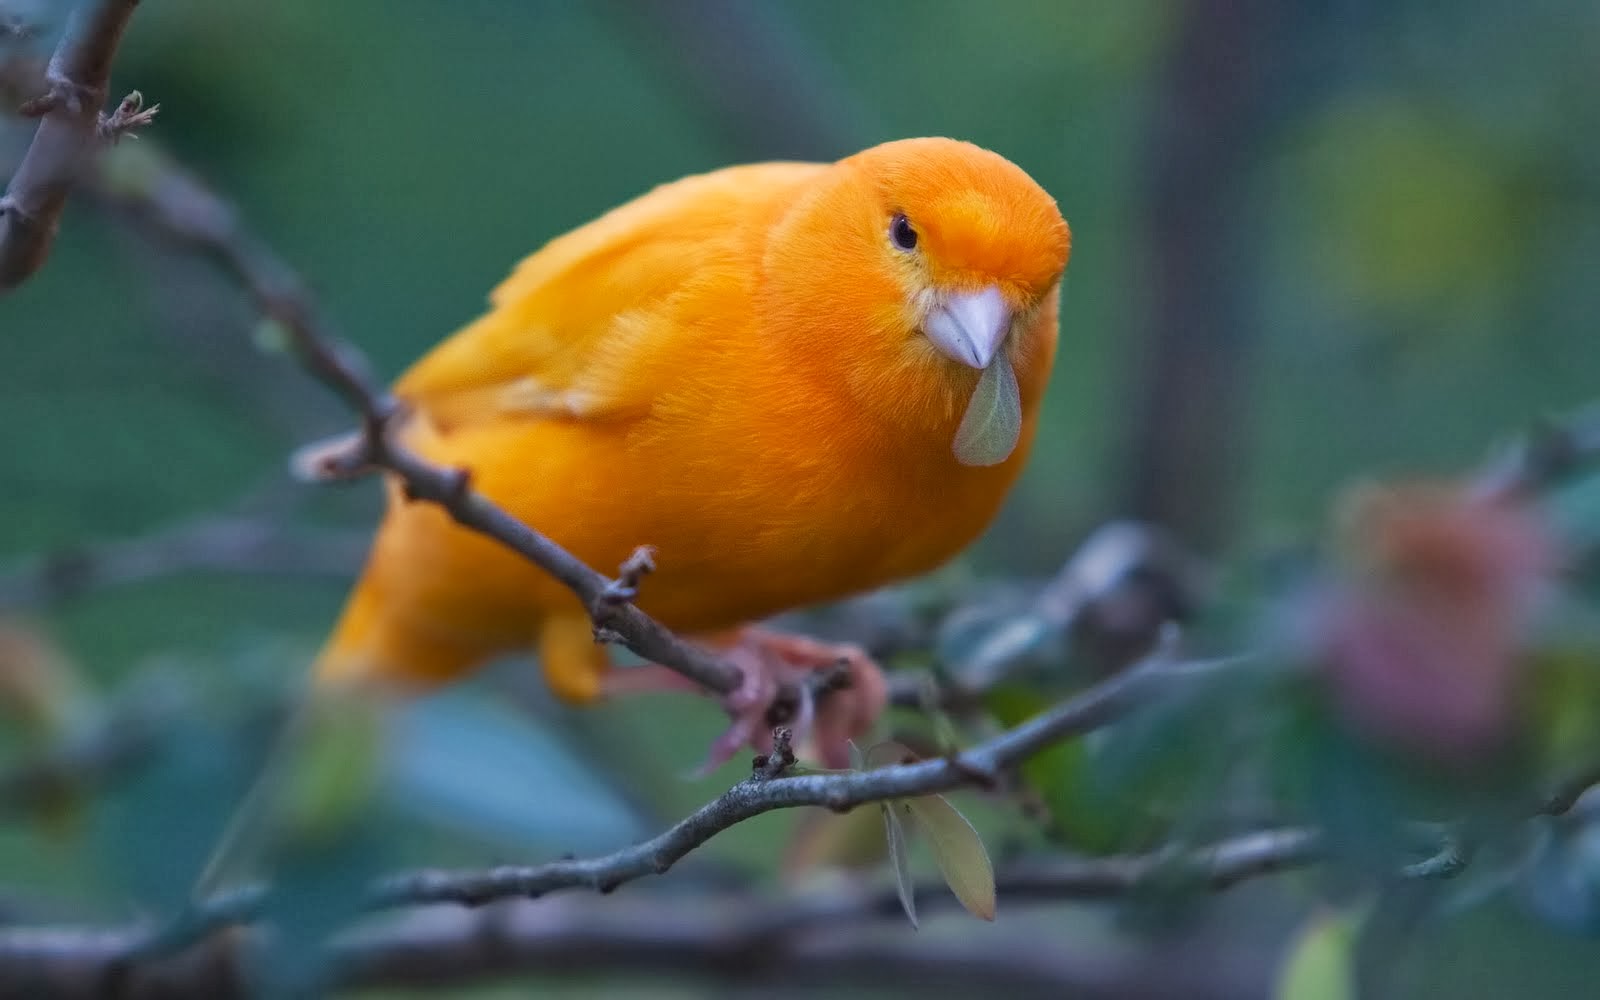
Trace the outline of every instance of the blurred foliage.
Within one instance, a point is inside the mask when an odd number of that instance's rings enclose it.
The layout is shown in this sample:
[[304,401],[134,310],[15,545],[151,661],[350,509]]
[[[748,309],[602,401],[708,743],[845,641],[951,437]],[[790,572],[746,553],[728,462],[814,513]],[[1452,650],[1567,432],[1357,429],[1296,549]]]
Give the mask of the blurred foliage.
[[1275,1000],[1352,1000],[1359,995],[1356,991],[1353,956],[1361,914],[1330,912],[1315,915],[1300,932],[1298,940],[1292,947],[1276,987]]
[[[1003,805],[968,811],[997,856],[1054,845],[1097,854],[1201,838],[1260,819],[1325,823],[1356,861],[1390,850],[1401,817],[1492,814],[1595,747],[1600,476],[1567,485],[1546,506],[1578,559],[1552,613],[1518,649],[1528,673],[1527,739],[1513,762],[1442,774],[1347,724],[1296,625],[1317,606],[1300,592],[1345,585],[1318,540],[1337,492],[1354,478],[1470,468],[1504,434],[1598,394],[1600,213],[1600,97],[1600,6],[1561,0],[1525,3],[1323,0],[1285,6],[1270,43],[1287,54],[1250,141],[1229,226],[1215,241],[1241,291],[1255,352],[1229,361],[1250,372],[1240,511],[1221,597],[1195,631],[1220,650],[1264,645],[1272,662],[1201,699],[1158,703],[1109,731],[1038,757],[1023,772],[1046,820]],[[662,181],[729,163],[783,154],[831,158],[893,136],[948,133],[996,148],[1026,168],[1059,199],[1076,237],[1062,305],[1063,346],[1031,469],[1000,519],[969,559],[973,572],[1022,579],[1048,573],[1111,508],[1127,401],[1129,343],[1147,316],[1152,286],[1145,145],[1184,8],[1173,0],[1014,0],[1006,4],[824,0],[748,6],[771,49],[736,47],[691,4],[380,0],[257,4],[172,0],[140,6],[112,88],[137,87],[165,109],[144,142],[170,148],[238,202],[255,227],[297,266],[382,373],[391,374],[480,309],[489,286],[537,244]],[[347,426],[347,416],[257,338],[251,312],[209,272],[79,201],[49,267],[0,306],[0,558],[90,547],[280,491],[285,455],[305,439]],[[0,826],[0,882],[21,899],[66,899],[70,914],[114,918],[179,902],[271,742],[284,689],[294,687],[342,595],[340,586],[291,579],[171,579],[51,608],[0,651],[7,761],[95,717],[134,676],[178,677],[193,694],[155,758],[77,817]],[[681,779],[720,720],[714,706],[666,697],[571,714],[529,691],[526,664],[510,664],[412,712],[334,731],[307,753],[367,762],[359,790],[339,782],[353,769],[310,766],[292,798],[311,845],[293,858],[280,914],[308,940],[338,921],[365,880],[400,863],[477,864],[618,847],[728,786],[738,766],[696,783]],[[1508,892],[1461,893],[1398,961],[1397,981],[1410,996],[1566,996],[1600,976],[1600,816],[1590,805],[1539,825]],[[1341,916],[1311,916],[1309,878],[1264,901],[1279,921],[1310,919],[1283,977],[1285,997],[1337,997],[1351,932]],[[717,68],[766,57],[793,70],[825,113],[801,141],[715,88]],[[707,848],[706,856],[770,875],[799,814],[758,817]],[[993,693],[989,722],[1013,723],[1087,679],[1079,666]],[[316,524],[370,524],[378,498],[370,485],[314,493],[293,515]],[[42,28],[37,40],[0,40],[0,59],[49,45],[64,3],[0,3]],[[715,58],[692,67],[661,43],[661,18],[685,18]],[[0,164],[8,169],[29,131],[0,119]],[[915,629],[930,616],[915,595],[880,605]],[[1111,930],[1137,939],[1152,927],[1110,915]]]

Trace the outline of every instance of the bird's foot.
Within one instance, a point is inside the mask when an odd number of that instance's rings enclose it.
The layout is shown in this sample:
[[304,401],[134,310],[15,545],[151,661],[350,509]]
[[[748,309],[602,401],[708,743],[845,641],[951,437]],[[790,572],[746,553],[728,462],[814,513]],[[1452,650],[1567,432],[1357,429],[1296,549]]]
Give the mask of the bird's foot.
[[732,644],[722,650],[724,656],[741,671],[742,683],[722,701],[734,721],[712,746],[703,770],[715,769],[746,745],[762,755],[771,751],[773,726],[783,724],[791,728],[797,746],[829,767],[841,768],[849,765],[849,741],[867,732],[887,704],[887,688],[880,667],[856,645],[824,642],[751,625],[739,631]]
[[[695,773],[702,776],[716,769],[746,746],[763,755],[772,751],[772,730],[780,723],[792,729],[795,746],[832,769],[849,766],[849,743],[867,732],[887,705],[887,685],[877,664],[859,646],[825,642],[750,625],[709,644],[740,672],[740,684],[720,700],[733,721],[711,745],[706,759]],[[610,672],[605,681],[606,695],[626,695],[650,692],[698,690],[693,682],[668,668],[654,664]]]

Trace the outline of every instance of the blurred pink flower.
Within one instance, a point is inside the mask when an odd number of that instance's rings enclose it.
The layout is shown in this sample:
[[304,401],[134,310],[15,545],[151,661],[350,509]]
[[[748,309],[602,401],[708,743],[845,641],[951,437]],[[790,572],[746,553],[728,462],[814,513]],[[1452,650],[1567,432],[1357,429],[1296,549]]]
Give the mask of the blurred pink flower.
[[1378,742],[1449,765],[1467,765],[1497,751],[1514,731],[1519,708],[1521,655],[1531,619],[1559,567],[1558,548],[1539,511],[1523,503],[1482,499],[1463,488],[1437,483],[1412,483],[1383,489],[1365,488],[1353,496],[1343,511],[1340,552],[1349,559],[1349,570],[1323,601],[1316,616],[1319,657],[1333,697],[1346,718]]

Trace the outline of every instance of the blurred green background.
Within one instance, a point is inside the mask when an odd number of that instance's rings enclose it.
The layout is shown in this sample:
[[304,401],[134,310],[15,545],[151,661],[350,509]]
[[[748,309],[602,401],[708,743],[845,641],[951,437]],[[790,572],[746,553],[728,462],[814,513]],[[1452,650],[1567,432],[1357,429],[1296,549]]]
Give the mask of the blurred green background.
[[[115,67],[113,93],[137,87],[163,111],[142,142],[165,146],[238,204],[247,222],[310,279],[323,304],[387,377],[480,310],[487,291],[523,253],[660,182],[742,160],[837,157],[889,138],[935,133],[970,139],[1016,161],[1057,198],[1075,234],[1062,308],[1063,344],[1035,456],[1021,486],[969,562],[976,572],[1014,577],[1049,572],[1096,522],[1128,513],[1163,520],[1207,554],[1233,557],[1319,532],[1338,487],[1366,475],[1467,470],[1508,433],[1595,395],[1600,301],[1600,5],[1576,0],[1201,2],[1102,0],[520,3],[509,0],[145,0]],[[46,269],[0,306],[0,566],[144,535],[219,511],[286,511],[290,524],[347,539],[377,516],[376,486],[316,492],[286,483],[284,457],[297,444],[348,425],[346,413],[283,359],[253,347],[251,310],[206,269],[80,200]],[[97,686],[156,665],[217,687],[222,703],[297,677],[344,594],[334,573],[182,576],[61,601],[24,601]],[[607,766],[619,805],[583,820],[620,844],[726,783],[674,784],[718,724],[714,709],[661,704],[576,718],[553,709],[526,738],[579,747],[576,759],[650,759],[650,766]],[[1432,943],[1425,976],[1443,996],[1498,996],[1512,982],[1531,995],[1600,974],[1593,951],[1504,917]],[[71,848],[29,829],[0,833],[0,879],[32,894],[117,892]],[[729,838],[732,856],[767,865],[778,817]],[[60,24],[58,4],[0,3],[42,26],[40,47]],[[0,173],[8,173],[30,131],[0,120]],[[482,857],[469,837],[451,858]],[[581,798],[582,771],[562,788]]]

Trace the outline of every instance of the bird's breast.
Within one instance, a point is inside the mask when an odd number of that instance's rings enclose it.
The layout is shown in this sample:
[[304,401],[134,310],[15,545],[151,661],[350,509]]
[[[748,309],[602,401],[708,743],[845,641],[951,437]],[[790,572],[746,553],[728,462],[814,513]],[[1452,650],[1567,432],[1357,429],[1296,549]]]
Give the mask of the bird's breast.
[[645,437],[633,453],[632,469],[648,476],[651,510],[642,517],[637,539],[657,546],[661,571],[649,587],[646,607],[675,627],[693,631],[722,628],[800,606],[834,599],[930,571],[962,550],[986,528],[1021,467],[1022,452],[997,467],[971,468],[955,462],[948,443],[896,438],[893,434],[841,420],[791,412],[769,416],[747,415],[742,427],[724,428],[714,436]]

